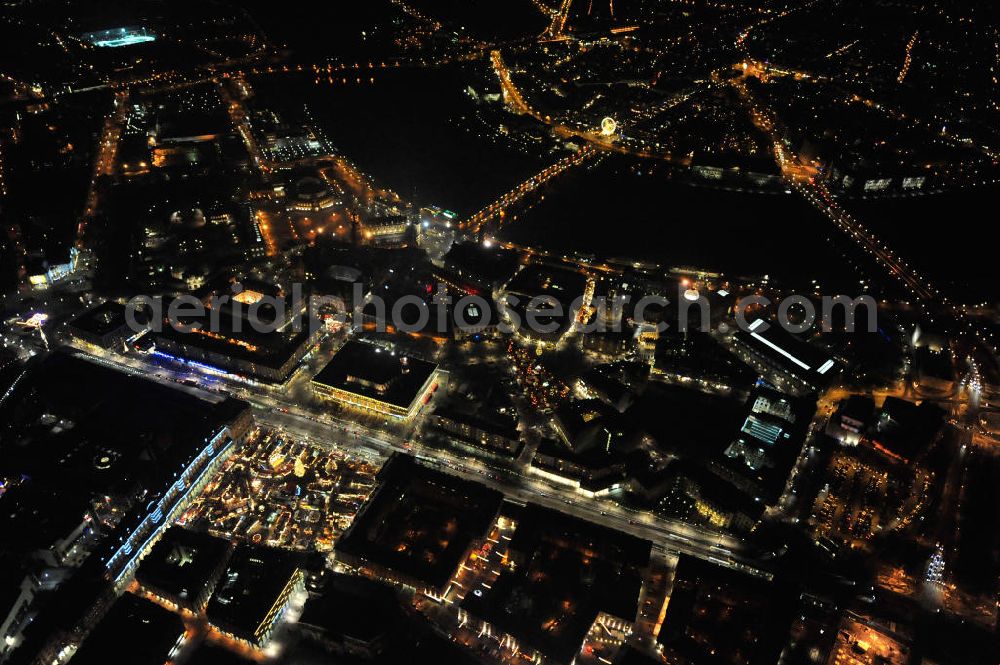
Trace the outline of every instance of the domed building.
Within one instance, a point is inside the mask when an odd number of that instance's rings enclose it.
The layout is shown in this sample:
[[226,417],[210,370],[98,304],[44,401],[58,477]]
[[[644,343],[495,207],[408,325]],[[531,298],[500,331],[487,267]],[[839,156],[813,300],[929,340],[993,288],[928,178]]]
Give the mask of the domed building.
[[306,176],[295,182],[288,193],[287,205],[289,212],[313,213],[328,210],[340,204],[339,200],[332,188],[320,178],[312,176]]

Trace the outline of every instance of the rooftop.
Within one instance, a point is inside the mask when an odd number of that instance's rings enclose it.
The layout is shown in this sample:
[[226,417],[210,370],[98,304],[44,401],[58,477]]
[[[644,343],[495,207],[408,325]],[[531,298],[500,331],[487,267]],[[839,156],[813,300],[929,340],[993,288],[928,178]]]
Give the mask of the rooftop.
[[258,630],[279,597],[299,567],[295,556],[282,550],[241,546],[235,550],[229,564],[207,606],[206,613],[211,624],[234,635],[253,641],[257,640]]
[[482,595],[468,594],[462,602],[465,610],[557,662],[569,663],[580,649],[585,636],[599,613],[605,612],[631,622],[636,617],[642,580],[640,570],[648,565],[651,549],[650,542],[534,505],[529,505],[518,518],[516,531],[510,544],[512,566],[505,568],[488,592]]
[[35,486],[50,489],[56,497],[81,490],[96,495],[129,494],[137,484],[155,495],[174,482],[174,472],[196,456],[208,440],[246,408],[245,403],[168,386],[109,368],[71,353],[57,352],[32,366],[0,409],[0,472],[17,477],[27,475]]
[[530,297],[541,296],[550,296],[567,305],[583,294],[587,283],[586,276],[576,271],[537,264],[529,264],[513,276],[504,289],[509,293]]
[[126,312],[126,307],[114,301],[106,301],[72,320],[69,324],[71,328],[94,336],[101,337],[122,328],[127,325]]
[[682,554],[676,570],[673,586],[658,641],[665,648],[699,664],[761,665],[776,662],[789,633],[794,605],[794,596],[784,584],[743,574]]
[[435,364],[393,352],[376,345],[355,341],[347,341],[332,359],[313,379],[314,384],[345,391],[407,409],[419,395],[421,389],[437,368]]
[[467,242],[454,244],[444,258],[445,265],[463,278],[472,280],[484,285],[504,282],[512,276],[517,268],[518,262],[515,254],[498,247],[488,248],[479,243]]
[[379,473],[380,486],[359,513],[349,531],[341,538],[336,547],[338,553],[350,555],[396,572],[413,581],[435,588],[442,588],[451,579],[473,541],[483,537],[498,514],[503,495],[481,485],[449,476],[420,465],[410,456],[395,456]]
[[737,333],[741,340],[757,352],[770,359],[789,373],[809,382],[827,383],[837,371],[836,361],[827,353],[793,335],[774,323],[769,324],[762,319],[755,319],[748,328]]
[[940,408],[929,402],[916,403],[894,397],[887,397],[878,416],[875,431],[871,436],[876,448],[892,457],[910,461],[927,449],[936,436],[944,422],[945,414]]
[[315,627],[332,636],[337,635],[368,642],[394,629],[402,616],[395,590],[381,583],[367,578],[336,574],[331,576],[322,592],[310,598],[299,620],[301,624]]
[[101,665],[118,660],[125,654],[130,665],[161,665],[168,660],[171,650],[185,632],[185,627],[180,617],[157,605],[127,593],[117,601],[84,641],[80,648],[72,658],[73,662],[82,665]]
[[585,453],[596,449],[605,454],[609,454],[628,444],[632,430],[622,416],[612,407],[599,399],[590,399],[568,402],[558,407],[555,412],[555,421],[561,433],[566,439],[565,443],[576,453]]
[[710,457],[722,452],[728,445],[745,418],[743,403],[737,399],[706,393],[683,387],[658,384],[650,384],[645,391],[625,413],[626,420],[634,426],[642,429],[658,441],[661,448],[693,457]]
[[[179,345],[232,359],[275,370],[282,368],[300,351],[309,338],[309,321],[301,321],[300,330],[296,331],[294,325],[282,330],[273,330],[273,323],[279,315],[269,304],[259,307],[260,322],[267,328],[255,330],[251,323],[233,314],[233,310],[226,305],[217,321],[212,321],[211,327],[206,320],[198,320],[201,329],[185,332],[165,321],[161,331],[152,334],[158,345],[167,347],[163,350],[168,353]],[[248,288],[243,293],[254,299],[257,293]],[[184,321],[189,326],[197,323],[193,321]]]
[[202,533],[174,526],[168,529],[159,541],[143,559],[136,573],[136,579],[149,590],[155,593],[165,593],[184,602],[193,603],[212,581],[213,573],[223,564],[229,553],[230,545],[227,541]]
[[517,438],[519,435],[515,419],[503,419],[496,417],[491,413],[483,413],[471,412],[462,405],[449,402],[435,408],[434,415],[484,431],[494,435],[510,438]]

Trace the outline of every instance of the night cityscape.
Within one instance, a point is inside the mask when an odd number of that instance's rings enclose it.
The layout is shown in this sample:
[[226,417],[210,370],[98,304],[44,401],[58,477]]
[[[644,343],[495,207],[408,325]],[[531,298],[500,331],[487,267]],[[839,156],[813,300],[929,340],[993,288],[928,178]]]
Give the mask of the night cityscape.
[[0,665],[472,665],[1000,665],[1000,271],[988,229],[1000,192],[1000,8],[984,0],[371,0],[327,3],[250,0],[0,0]]

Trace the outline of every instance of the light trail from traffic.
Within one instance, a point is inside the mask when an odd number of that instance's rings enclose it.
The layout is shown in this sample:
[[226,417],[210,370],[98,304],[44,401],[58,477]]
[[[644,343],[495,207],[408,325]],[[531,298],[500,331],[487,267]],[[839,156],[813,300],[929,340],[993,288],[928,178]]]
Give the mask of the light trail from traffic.
[[[255,139],[246,110],[242,102],[231,94],[224,82],[220,82],[218,89],[229,116],[230,120],[241,137],[246,148],[254,163],[262,172],[267,173],[273,168]],[[236,87],[246,87],[246,83],[242,75],[228,77]]]
[[759,563],[747,554],[745,545],[737,538],[648,512],[631,510],[613,502],[585,499],[571,490],[523,474],[516,470],[490,465],[481,460],[463,456],[444,450],[364,432],[360,426],[346,421],[338,421],[329,416],[294,412],[285,413],[264,407],[255,415],[262,423],[280,427],[299,437],[327,446],[343,446],[336,441],[338,427],[346,428],[339,433],[353,435],[355,443],[348,446],[349,451],[356,445],[384,456],[395,453],[413,455],[421,462],[445,473],[491,487],[518,503],[534,503],[652,541],[659,547],[700,557],[718,559],[730,567],[750,572],[760,572]]
[[905,287],[922,301],[930,302],[938,298],[939,292],[924,278],[895,255],[891,250],[837,203],[824,184],[813,179],[808,181],[792,181],[792,186],[829,219],[886,268],[893,277],[903,283]]
[[544,16],[552,18],[556,14],[558,10],[551,7],[547,5],[540,0],[531,0],[532,3]]

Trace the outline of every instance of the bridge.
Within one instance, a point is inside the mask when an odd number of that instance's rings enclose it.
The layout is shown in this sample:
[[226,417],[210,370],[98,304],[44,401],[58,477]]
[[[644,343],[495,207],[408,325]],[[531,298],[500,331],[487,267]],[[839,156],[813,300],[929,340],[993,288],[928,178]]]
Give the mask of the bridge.
[[792,151],[782,138],[784,133],[782,123],[773,110],[759,103],[742,79],[730,81],[750,113],[752,123],[772,141],[775,158],[786,181],[808,201],[881,265],[912,294],[921,301],[928,302],[937,300],[941,294],[929,282],[901,259],[880,240],[837,203],[825,184],[819,180],[817,169]]
[[574,167],[584,164],[602,153],[588,144],[576,152],[560,160],[506,192],[466,220],[460,223],[460,228],[477,234],[484,225],[494,219],[503,220],[508,209],[550,181]]

